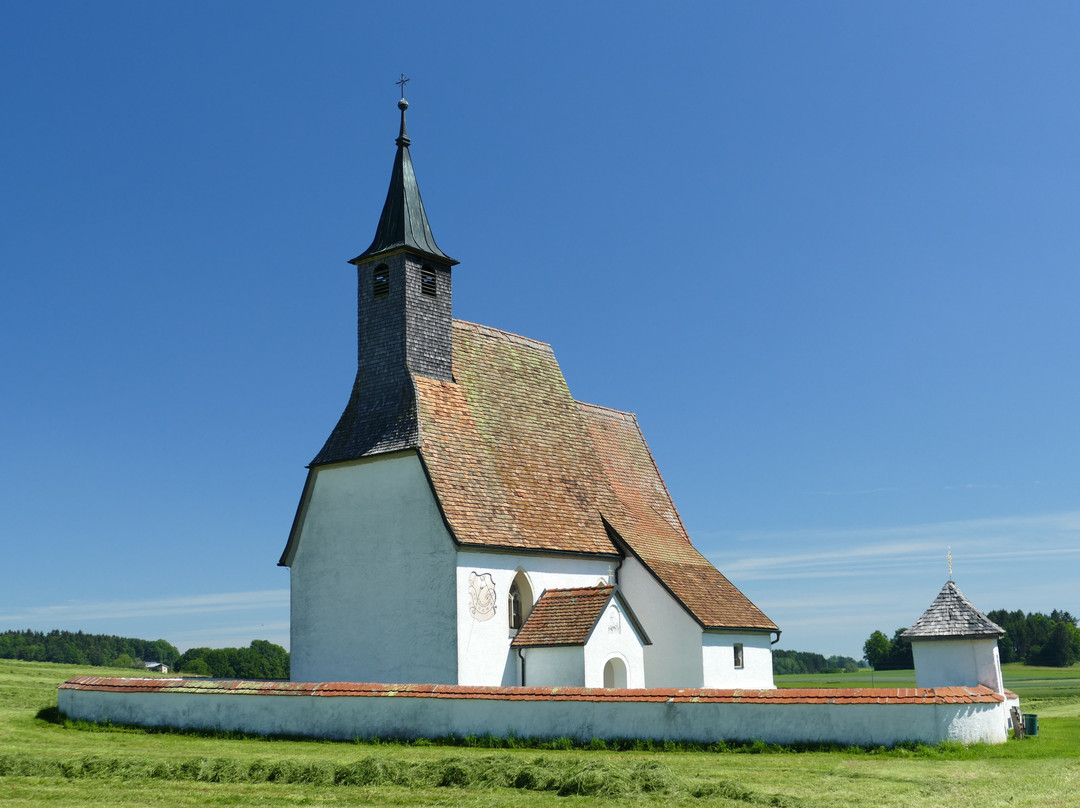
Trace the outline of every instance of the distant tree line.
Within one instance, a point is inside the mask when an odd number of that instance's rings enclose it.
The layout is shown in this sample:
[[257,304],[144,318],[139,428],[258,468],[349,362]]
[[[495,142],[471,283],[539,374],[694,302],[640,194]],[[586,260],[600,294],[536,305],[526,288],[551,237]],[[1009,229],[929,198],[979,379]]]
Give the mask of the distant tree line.
[[859,667],[858,661],[849,657],[835,655],[827,657],[817,653],[787,650],[773,650],[773,673],[779,675],[792,674],[836,673],[857,671]]
[[180,655],[178,649],[163,639],[153,641],[109,635],[53,630],[48,632],[8,630],[0,633],[0,658],[94,666],[126,667],[144,669],[144,662],[153,661],[172,666]]
[[55,630],[47,632],[8,630],[0,633],[0,658],[93,666],[102,666],[145,670],[145,662],[164,663],[170,671],[219,678],[289,679],[289,654],[284,648],[263,640],[254,640],[248,648],[192,648],[181,655],[176,647],[164,640],[151,641],[117,636]]
[[[1066,667],[1080,661],[1080,629],[1075,618],[1067,611],[1053,610],[1050,615],[1017,611],[996,610],[987,613],[987,617],[1005,630],[1005,635],[998,640],[1001,662],[1020,662],[1030,665]],[[914,667],[911,644],[899,636],[906,628],[898,628],[891,639],[880,631],[874,631],[864,644],[864,655],[869,664],[877,670],[910,669]]]
[[1002,662],[1021,662],[1031,665],[1066,667],[1080,661],[1080,630],[1077,626],[1077,620],[1067,611],[1054,610],[1048,615],[1037,613],[1026,614],[1022,611],[995,610],[987,613],[987,617],[1005,629],[1006,633],[998,642]]
[[218,678],[264,679],[288,679],[290,670],[289,654],[284,648],[263,640],[254,640],[248,648],[191,648],[176,660],[174,669],[185,674]]

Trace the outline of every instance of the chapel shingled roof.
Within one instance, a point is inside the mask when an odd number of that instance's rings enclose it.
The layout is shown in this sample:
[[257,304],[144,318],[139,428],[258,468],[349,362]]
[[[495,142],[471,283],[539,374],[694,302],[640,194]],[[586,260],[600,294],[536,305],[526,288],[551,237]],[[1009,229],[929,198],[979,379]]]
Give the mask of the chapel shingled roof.
[[915,623],[900,635],[905,640],[966,639],[999,637],[1005,634],[1005,630],[989,619],[967,599],[951,579],[944,586],[931,605]]
[[549,345],[488,327],[454,320],[453,339],[454,383],[414,376],[420,427],[420,452],[445,518],[457,542],[465,546],[617,556],[627,547],[704,628],[738,628],[774,632],[777,627],[693,547],[633,415],[574,401]]
[[585,644],[606,606],[614,590],[614,586],[608,585],[545,590],[534,606],[529,616],[512,642],[511,646],[520,647],[580,645]]

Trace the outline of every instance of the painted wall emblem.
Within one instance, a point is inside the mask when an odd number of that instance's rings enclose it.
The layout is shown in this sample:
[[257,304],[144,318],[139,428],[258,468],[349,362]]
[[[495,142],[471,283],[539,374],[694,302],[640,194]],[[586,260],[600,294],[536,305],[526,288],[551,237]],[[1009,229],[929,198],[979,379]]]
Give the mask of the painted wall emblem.
[[496,593],[494,582],[490,573],[479,574],[475,572],[470,572],[469,577],[470,614],[476,621],[486,621],[495,616]]
[[614,607],[609,610],[608,623],[608,633],[621,634],[622,624],[620,611]]

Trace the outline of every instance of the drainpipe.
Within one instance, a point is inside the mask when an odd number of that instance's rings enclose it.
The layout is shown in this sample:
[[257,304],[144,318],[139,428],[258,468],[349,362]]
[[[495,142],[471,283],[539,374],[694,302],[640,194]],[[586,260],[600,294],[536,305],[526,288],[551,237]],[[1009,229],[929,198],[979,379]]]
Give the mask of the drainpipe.
[[776,638],[773,640],[771,640],[770,645],[774,645],[779,642],[781,632],[782,631],[778,630],[774,632],[776,634]]
[[524,687],[525,685],[525,674],[526,666],[525,659],[523,653],[523,648],[519,648],[517,652],[520,660],[521,666],[521,686]]
[[612,576],[614,579],[613,583],[618,586],[619,582],[619,571],[624,561],[624,559],[620,554],[618,562],[612,569]]

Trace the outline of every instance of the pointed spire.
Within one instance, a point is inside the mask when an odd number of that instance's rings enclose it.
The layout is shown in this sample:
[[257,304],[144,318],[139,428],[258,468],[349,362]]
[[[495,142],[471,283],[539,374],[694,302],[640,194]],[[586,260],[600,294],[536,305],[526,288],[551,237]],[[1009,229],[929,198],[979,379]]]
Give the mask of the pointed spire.
[[396,140],[397,148],[389,189],[373,242],[366,250],[350,262],[355,264],[380,254],[403,248],[408,248],[450,265],[460,263],[446,254],[435,243],[422,201],[412,164],[409,146],[411,142],[407,134],[405,113],[409,105],[403,96],[398,103],[401,114],[400,132]]

